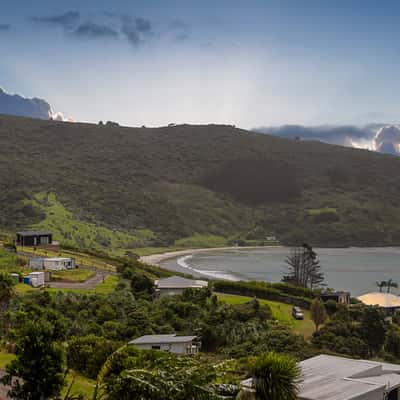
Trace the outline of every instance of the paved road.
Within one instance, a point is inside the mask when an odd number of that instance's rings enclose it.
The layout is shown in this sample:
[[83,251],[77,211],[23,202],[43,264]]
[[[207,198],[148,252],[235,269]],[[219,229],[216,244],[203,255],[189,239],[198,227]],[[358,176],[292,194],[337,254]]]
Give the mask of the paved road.
[[86,290],[94,289],[98,284],[102,283],[105,278],[110,275],[108,272],[97,270],[95,275],[83,282],[75,282],[55,281],[51,281],[48,286],[52,288],[65,289],[88,289]]

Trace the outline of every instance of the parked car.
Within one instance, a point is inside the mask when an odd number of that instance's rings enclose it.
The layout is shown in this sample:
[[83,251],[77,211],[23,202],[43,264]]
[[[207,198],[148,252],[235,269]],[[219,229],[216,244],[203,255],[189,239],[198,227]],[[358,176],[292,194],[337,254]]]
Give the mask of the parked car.
[[300,307],[294,306],[292,309],[292,314],[293,318],[294,318],[298,320],[302,320],[304,319],[304,315],[301,310]]

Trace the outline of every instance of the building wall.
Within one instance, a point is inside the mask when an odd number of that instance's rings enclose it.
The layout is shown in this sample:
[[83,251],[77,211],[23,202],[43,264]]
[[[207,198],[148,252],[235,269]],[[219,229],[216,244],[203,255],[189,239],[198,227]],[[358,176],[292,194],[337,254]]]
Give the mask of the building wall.
[[17,243],[22,246],[37,246],[41,245],[50,244],[52,243],[52,235],[43,235],[25,236],[17,235]]
[[191,345],[191,343],[175,343],[167,344],[163,343],[158,345],[156,344],[150,345],[152,344],[141,344],[133,345],[139,349],[146,350],[156,349],[156,346],[160,346],[158,350],[170,352],[177,354],[187,354],[187,350],[186,352],[187,347]]
[[168,295],[178,295],[182,294],[184,290],[182,289],[159,289],[159,297],[162,297]]
[[43,264],[45,269],[54,270],[59,270],[70,269],[75,268],[75,260],[71,259],[62,260],[58,260],[44,259]]

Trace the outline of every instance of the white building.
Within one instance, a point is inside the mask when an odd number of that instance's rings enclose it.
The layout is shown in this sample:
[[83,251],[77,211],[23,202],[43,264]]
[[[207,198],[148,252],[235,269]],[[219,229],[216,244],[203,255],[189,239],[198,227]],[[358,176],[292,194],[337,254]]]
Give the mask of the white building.
[[199,350],[200,346],[200,342],[197,336],[178,336],[175,334],[165,334],[161,335],[146,335],[138,338],[129,342],[129,344],[143,350],[158,350],[184,355],[190,355],[197,354]]
[[75,259],[71,258],[56,257],[52,258],[34,258],[30,259],[29,264],[30,268],[39,270],[43,269],[52,270],[58,270],[73,269],[76,267],[75,263]]
[[[400,365],[364,360],[357,360],[325,355],[320,355],[301,362],[299,364],[301,368],[302,376],[302,381],[299,386],[299,392],[298,399],[304,400],[400,400],[399,388],[400,386]],[[252,390],[252,380],[251,378],[242,382],[242,387]]]
[[356,298],[366,305],[378,306],[383,309],[389,314],[390,314],[399,309],[400,309],[400,297],[390,293],[380,292],[369,292]]
[[43,272],[32,272],[28,274],[28,275],[30,283],[31,286],[36,287],[43,287],[45,283],[45,273]]
[[157,280],[155,282],[156,293],[161,297],[165,295],[173,295],[182,294],[185,289],[200,289],[208,286],[208,282],[203,280],[192,280],[177,276],[173,276],[168,278]]

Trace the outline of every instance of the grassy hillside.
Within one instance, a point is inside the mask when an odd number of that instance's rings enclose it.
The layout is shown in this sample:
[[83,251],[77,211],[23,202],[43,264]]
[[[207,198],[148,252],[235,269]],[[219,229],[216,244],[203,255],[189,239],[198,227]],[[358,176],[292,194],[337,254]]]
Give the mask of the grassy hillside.
[[67,244],[87,248],[118,248],[121,253],[144,247],[181,246],[212,243],[227,244],[240,240],[259,241],[272,234],[285,244],[292,244],[307,240],[316,245],[400,245],[400,207],[398,201],[400,193],[400,159],[396,157],[315,142],[303,142],[248,132],[228,126],[181,126],[158,128],[128,128],[66,123],[0,116],[0,229],[11,232],[18,228],[39,227],[54,229],[57,238]]

